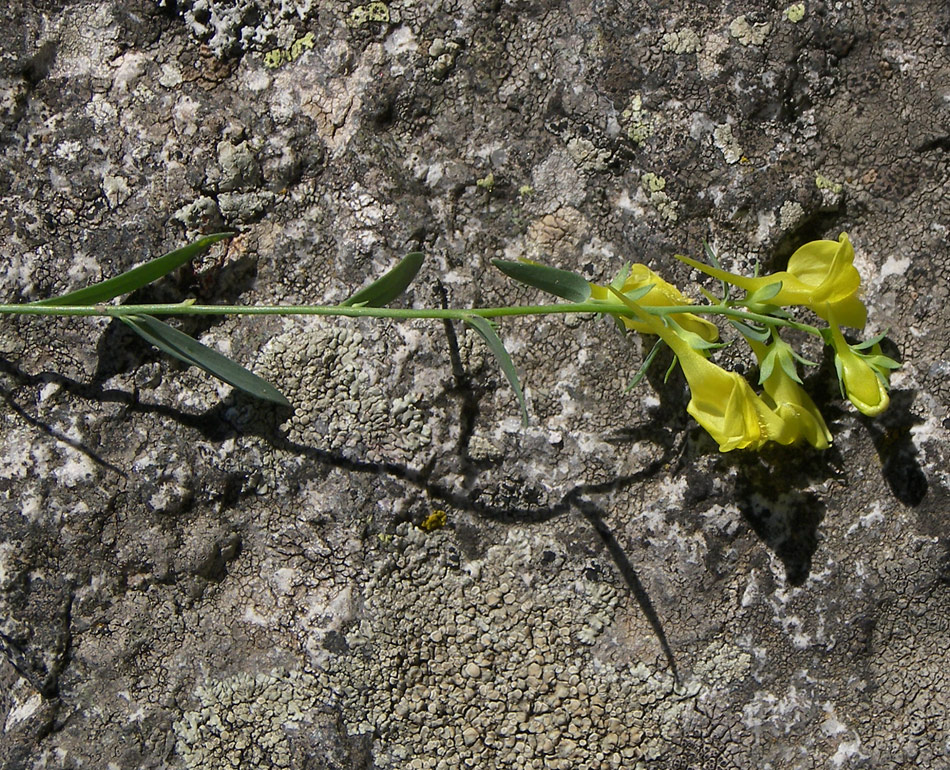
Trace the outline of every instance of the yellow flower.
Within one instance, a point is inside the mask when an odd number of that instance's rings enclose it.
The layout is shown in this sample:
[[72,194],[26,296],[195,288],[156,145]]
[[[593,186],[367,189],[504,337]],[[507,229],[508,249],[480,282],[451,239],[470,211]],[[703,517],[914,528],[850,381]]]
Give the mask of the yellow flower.
[[789,260],[787,270],[764,276],[751,277],[730,273],[683,256],[677,257],[700,271],[744,289],[751,295],[767,286],[780,282],[782,286],[776,295],[767,300],[769,304],[782,306],[797,305],[808,308],[827,321],[833,314],[841,324],[863,329],[867,318],[866,308],[858,296],[861,277],[853,264],[854,251],[846,233],[841,233],[838,241],[820,240],[809,242],[798,249]]
[[875,368],[868,359],[882,358],[879,346],[875,346],[874,355],[869,357],[857,353],[846,341],[837,325],[832,320],[831,327],[832,345],[835,351],[835,366],[846,396],[858,411],[868,416],[877,416],[887,409],[889,402],[889,367]]
[[[630,272],[619,291],[624,294],[652,285],[648,293],[636,300],[638,305],[650,307],[677,306],[691,304],[691,300],[645,265],[635,263],[630,267]],[[715,342],[718,338],[718,326],[690,313],[679,313],[671,317],[685,330],[697,334],[708,342]],[[608,288],[591,283],[591,298],[598,300],[619,302]],[[632,329],[642,333],[654,333],[649,324],[621,316],[620,320],[627,329]]]
[[[823,418],[813,401],[800,385],[788,374],[781,363],[773,367],[772,371],[763,384],[765,397],[783,423],[782,430],[771,439],[781,444],[791,444],[803,439],[818,449],[825,449],[829,447],[832,437]],[[753,339],[747,339],[761,365],[771,348]]]
[[677,358],[691,391],[691,399],[686,410],[718,442],[720,451],[727,452],[736,449],[758,449],[784,430],[782,420],[752,389],[746,380],[735,372],[728,372],[710,361],[658,318],[642,313],[641,319],[651,333],[658,335],[670,346]]

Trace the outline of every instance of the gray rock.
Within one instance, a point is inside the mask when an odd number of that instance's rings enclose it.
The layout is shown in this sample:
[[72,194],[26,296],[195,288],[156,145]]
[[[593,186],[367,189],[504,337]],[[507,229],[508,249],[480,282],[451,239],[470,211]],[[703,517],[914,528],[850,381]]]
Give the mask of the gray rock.
[[[400,304],[469,306],[542,300],[490,268],[492,257],[540,259],[605,283],[629,260],[643,261],[681,287],[698,277],[672,257],[712,244],[728,269],[776,271],[802,242],[850,233],[872,322],[905,365],[894,377],[891,409],[875,421],[858,416],[838,396],[829,359],[805,381],[836,436],[827,453],[773,448],[756,455],[722,454],[686,415],[682,381],[655,374],[631,393],[623,392],[649,348],[596,319],[545,317],[499,323],[526,384],[531,424],[522,429],[508,385],[477,336],[439,323],[240,318],[182,321],[182,328],[275,382],[292,399],[293,412],[262,405],[160,355],[108,320],[2,318],[0,341],[0,767],[577,768],[940,768],[950,762],[947,659],[950,354],[947,47],[937,0],[865,7],[821,1],[746,8],[727,3],[332,3],[220,0],[75,2],[59,8],[12,0],[0,40],[0,288],[6,302],[38,300],[113,275],[215,229],[240,228],[240,236],[140,294],[144,299],[233,303],[339,303],[416,248],[428,259]],[[739,345],[721,354],[751,369]]]

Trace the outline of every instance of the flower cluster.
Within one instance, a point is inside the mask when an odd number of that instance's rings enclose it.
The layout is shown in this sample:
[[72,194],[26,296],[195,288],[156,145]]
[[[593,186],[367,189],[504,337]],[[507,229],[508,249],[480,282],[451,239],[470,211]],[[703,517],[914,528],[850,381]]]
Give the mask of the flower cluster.
[[[846,233],[836,241],[822,240],[806,243],[791,256],[787,270],[755,278],[736,274],[686,257],[679,257],[683,262],[723,282],[727,292],[716,304],[700,306],[704,314],[719,314],[730,320],[749,345],[759,365],[761,393],[757,393],[745,378],[718,366],[707,358],[718,340],[718,327],[684,308],[690,301],[676,288],[642,265],[633,265],[627,274],[606,287],[591,284],[591,298],[615,306],[608,310],[625,328],[658,336],[674,353],[692,393],[687,410],[716,441],[723,452],[735,449],[759,449],[770,440],[785,445],[803,441],[821,450],[831,445],[831,435],[820,412],[802,386],[796,364],[810,364],[779,336],[779,327],[794,327],[820,335],[833,349],[841,391],[861,413],[875,417],[888,407],[889,374],[899,364],[881,353],[878,338],[859,345],[848,344],[840,327],[864,328],[868,312],[858,295],[861,279],[853,263],[855,254]],[[828,324],[821,329],[798,322],[784,309],[794,307],[809,309]],[[746,291],[744,298],[728,299],[732,287]]]

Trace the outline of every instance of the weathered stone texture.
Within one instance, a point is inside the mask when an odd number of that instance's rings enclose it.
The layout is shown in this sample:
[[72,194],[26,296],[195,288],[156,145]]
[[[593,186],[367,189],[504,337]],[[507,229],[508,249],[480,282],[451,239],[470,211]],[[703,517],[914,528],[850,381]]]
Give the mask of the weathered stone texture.
[[539,258],[604,282],[627,260],[644,261],[682,286],[692,277],[674,252],[698,254],[707,238],[729,268],[777,270],[803,241],[850,232],[872,322],[902,359],[890,411],[875,421],[858,417],[837,398],[830,359],[806,382],[836,434],[833,450],[722,455],[686,416],[681,382],[657,375],[625,395],[645,351],[603,322],[560,317],[500,323],[526,383],[531,425],[523,429],[505,381],[476,336],[441,324],[213,319],[183,322],[183,328],[267,376],[292,396],[295,412],[257,404],[149,349],[115,323],[3,317],[0,330],[0,766],[12,768],[950,768],[950,551],[950,358],[949,13],[941,0],[815,2],[284,2],[256,0],[9,2],[0,39],[0,294],[6,302],[35,300],[112,275],[205,233],[232,227],[241,233],[139,298],[230,303],[339,302],[410,249],[428,254],[421,276],[400,302],[428,306],[540,301],[490,268],[491,258]]

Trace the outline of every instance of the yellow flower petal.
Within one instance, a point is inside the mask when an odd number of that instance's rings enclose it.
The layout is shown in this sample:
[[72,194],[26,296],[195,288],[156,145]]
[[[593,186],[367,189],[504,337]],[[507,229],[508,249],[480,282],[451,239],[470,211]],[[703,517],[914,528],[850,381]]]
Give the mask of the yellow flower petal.
[[[832,437],[822,416],[811,398],[799,384],[789,376],[781,366],[776,365],[771,374],[762,385],[767,399],[782,422],[782,430],[771,438],[779,444],[791,444],[803,439],[816,448],[825,449],[829,447]],[[755,340],[747,339],[760,364],[770,349],[765,345]]]
[[754,278],[726,272],[687,257],[679,256],[680,260],[705,273],[743,289],[750,294],[771,284],[782,282],[781,290],[768,302],[780,306],[800,305],[809,309],[826,320],[834,314],[843,324],[862,329],[866,322],[866,310],[858,295],[860,287],[860,275],[853,264],[854,251],[846,233],[842,233],[838,241],[824,240],[812,241],[799,248],[789,260],[788,270]]
[[[627,278],[619,291],[624,294],[648,286],[652,286],[649,292],[636,301],[639,305],[649,307],[678,306],[691,304],[691,300],[645,265],[638,263],[634,263]],[[691,313],[680,313],[672,317],[685,329],[698,335],[710,343],[718,339],[718,326]],[[599,300],[617,300],[608,288],[591,283],[591,298]],[[619,318],[626,328],[643,333],[653,333],[648,324],[625,317]]]
[[691,399],[686,409],[717,442],[722,452],[745,448],[757,449],[783,432],[784,428],[781,418],[754,392],[746,380],[737,373],[727,371],[713,363],[691,347],[671,329],[658,322],[653,331],[664,339],[676,355],[691,391]]

